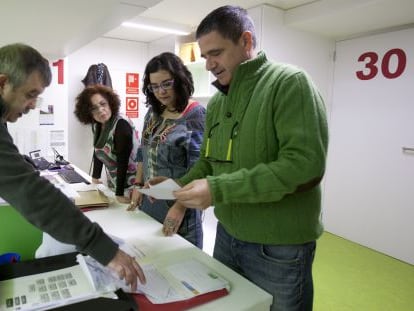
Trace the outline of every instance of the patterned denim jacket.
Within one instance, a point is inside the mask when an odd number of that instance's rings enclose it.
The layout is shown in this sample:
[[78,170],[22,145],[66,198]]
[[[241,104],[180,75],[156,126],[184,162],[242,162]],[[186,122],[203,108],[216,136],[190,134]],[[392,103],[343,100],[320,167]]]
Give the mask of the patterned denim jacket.
[[205,108],[198,103],[195,102],[187,106],[180,118],[176,119],[165,119],[153,113],[152,108],[148,111],[145,117],[141,143],[137,155],[137,162],[143,162],[144,182],[155,176],[162,176],[169,177],[174,179],[183,176],[199,157],[200,148],[202,141],[205,122]]

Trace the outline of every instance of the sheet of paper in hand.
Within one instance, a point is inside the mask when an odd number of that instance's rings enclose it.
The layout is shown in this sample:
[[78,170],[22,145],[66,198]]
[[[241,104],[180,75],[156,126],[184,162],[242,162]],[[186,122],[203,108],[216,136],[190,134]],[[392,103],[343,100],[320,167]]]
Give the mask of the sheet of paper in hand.
[[181,187],[172,179],[168,179],[156,185],[150,185],[150,187],[148,188],[144,188],[136,189],[140,192],[156,199],[172,200],[176,200],[172,192],[181,189]]

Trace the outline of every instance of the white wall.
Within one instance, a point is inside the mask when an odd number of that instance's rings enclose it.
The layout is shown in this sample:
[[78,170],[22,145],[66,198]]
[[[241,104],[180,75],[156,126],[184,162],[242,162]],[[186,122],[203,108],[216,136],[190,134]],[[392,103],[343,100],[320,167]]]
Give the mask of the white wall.
[[333,56],[335,48],[335,42],[331,40],[315,35],[301,31],[291,29],[284,24],[284,11],[267,5],[263,5],[250,10],[249,13],[252,17],[254,21],[258,36],[258,44],[259,50],[264,50],[268,58],[277,62],[289,63],[302,68],[308,72],[321,92],[328,109],[331,101],[333,80]]
[[[335,81],[330,132],[331,136],[326,179],[324,219],[326,230],[414,265],[414,228],[413,224],[414,214],[413,204],[414,198],[414,152],[401,150],[403,146],[414,147],[414,107],[413,103],[414,91],[412,85],[414,73],[412,62],[414,55],[414,45],[412,39],[414,35],[414,28],[362,37],[337,43],[337,57],[335,67]],[[367,79],[362,80],[357,77],[357,71],[363,72]],[[378,60],[372,57],[363,57],[367,52],[377,55]],[[384,72],[393,74],[391,78],[385,76]]]
[[148,61],[153,57],[161,53],[166,52],[170,52],[178,54],[176,40],[176,36],[172,35],[168,35],[160,39],[153,41],[148,44]]

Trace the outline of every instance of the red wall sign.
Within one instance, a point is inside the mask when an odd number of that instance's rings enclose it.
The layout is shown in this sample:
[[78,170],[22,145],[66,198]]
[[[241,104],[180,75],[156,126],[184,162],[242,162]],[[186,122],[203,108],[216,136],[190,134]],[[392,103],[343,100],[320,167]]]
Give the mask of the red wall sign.
[[139,113],[138,110],[139,105],[139,101],[138,97],[126,97],[126,115],[131,118],[138,118]]
[[138,94],[139,92],[139,74],[137,73],[126,73],[126,93],[129,94]]

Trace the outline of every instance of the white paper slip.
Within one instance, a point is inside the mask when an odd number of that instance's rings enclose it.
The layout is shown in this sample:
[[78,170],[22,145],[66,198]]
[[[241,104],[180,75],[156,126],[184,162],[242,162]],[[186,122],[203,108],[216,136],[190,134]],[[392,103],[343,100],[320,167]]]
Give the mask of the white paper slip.
[[181,189],[181,187],[172,179],[168,179],[156,185],[151,185],[147,188],[136,189],[140,192],[144,194],[157,199],[170,200],[175,200],[175,198],[172,192]]

